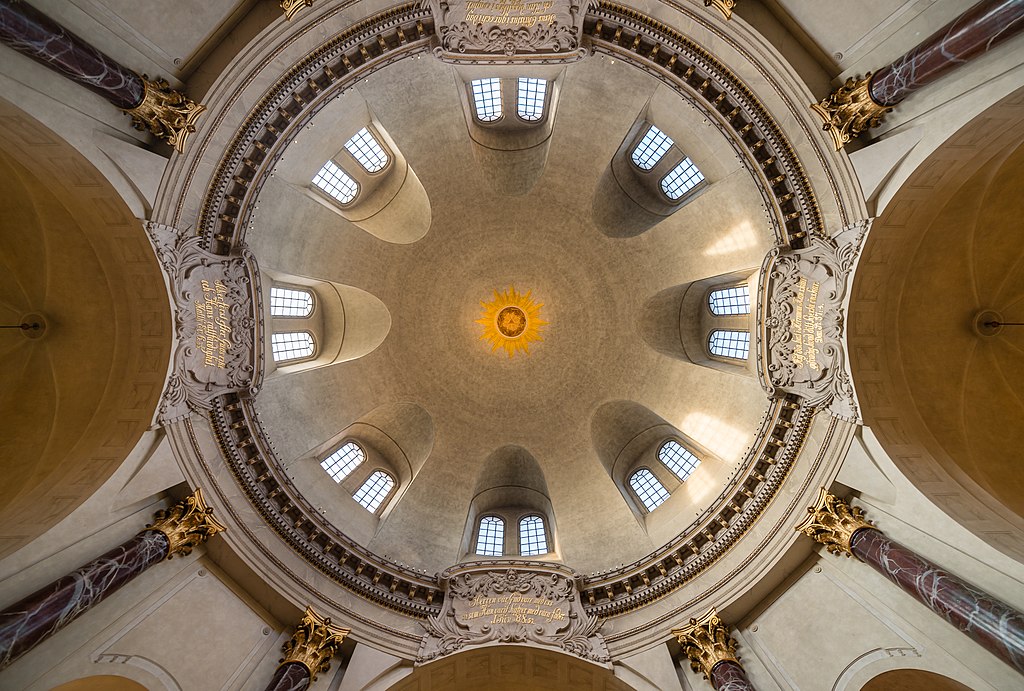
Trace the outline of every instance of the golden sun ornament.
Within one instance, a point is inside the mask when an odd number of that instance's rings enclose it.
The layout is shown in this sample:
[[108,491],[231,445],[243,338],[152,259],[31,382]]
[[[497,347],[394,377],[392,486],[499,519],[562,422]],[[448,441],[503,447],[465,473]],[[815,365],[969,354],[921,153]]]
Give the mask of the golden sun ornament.
[[513,286],[503,293],[494,290],[494,300],[490,303],[481,301],[481,305],[484,309],[484,317],[475,321],[485,327],[480,339],[491,343],[493,352],[503,347],[510,358],[518,351],[529,356],[529,343],[543,340],[538,330],[549,323],[538,318],[543,303],[536,303],[532,300],[530,291],[520,295]]

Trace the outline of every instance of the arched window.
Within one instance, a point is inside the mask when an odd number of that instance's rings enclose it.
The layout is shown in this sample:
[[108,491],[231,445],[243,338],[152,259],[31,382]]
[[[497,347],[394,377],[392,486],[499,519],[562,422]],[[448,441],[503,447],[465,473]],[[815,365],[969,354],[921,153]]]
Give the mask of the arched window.
[[378,470],[371,474],[364,484],[359,488],[353,496],[355,500],[370,512],[374,514],[396,485],[394,479],[385,472]]
[[711,333],[709,340],[709,349],[712,354],[717,356],[742,360],[746,360],[748,356],[750,335],[748,331],[726,330],[716,330]]
[[354,200],[358,193],[359,188],[358,183],[354,180],[332,161],[328,160],[312,180],[313,184],[342,204],[347,204]]
[[539,516],[533,515],[522,518],[519,523],[520,556],[534,556],[548,553],[548,549],[543,519]]
[[700,462],[698,458],[676,441],[670,440],[663,444],[658,453],[658,459],[682,481],[686,480],[696,469]]
[[338,484],[366,459],[366,455],[362,448],[354,442],[350,441],[341,446],[321,461],[321,465],[324,469]]
[[547,83],[545,79],[519,77],[517,85],[517,115],[522,119],[529,122],[535,122],[541,120],[543,116]]
[[495,78],[472,80],[471,85],[477,119],[483,122],[494,122],[502,117],[502,108],[500,79]]
[[659,129],[652,125],[630,155],[633,163],[643,170],[651,170],[673,145],[674,141]]
[[674,201],[679,199],[705,179],[703,175],[694,163],[687,157],[672,169],[661,181],[662,190],[668,198]]
[[313,311],[313,296],[309,291],[284,288],[272,287],[270,292],[271,306],[271,316],[278,317],[308,317]]
[[504,520],[496,516],[485,516],[479,521],[478,537],[475,551],[477,555],[499,557],[504,554],[504,532],[505,524]]
[[367,128],[363,127],[351,138],[344,145],[346,149],[360,164],[368,173],[375,173],[384,169],[389,161],[389,157],[375,137],[371,134]]
[[647,511],[651,512],[669,498],[669,493],[651,471],[645,468],[641,468],[632,474],[629,479],[630,486],[644,505]]
[[749,289],[747,285],[733,287],[711,291],[709,298],[709,307],[712,314],[719,316],[750,314],[750,300]]
[[272,334],[272,353],[275,362],[283,362],[311,357],[315,350],[313,337],[309,332],[301,331],[297,332],[278,332]]

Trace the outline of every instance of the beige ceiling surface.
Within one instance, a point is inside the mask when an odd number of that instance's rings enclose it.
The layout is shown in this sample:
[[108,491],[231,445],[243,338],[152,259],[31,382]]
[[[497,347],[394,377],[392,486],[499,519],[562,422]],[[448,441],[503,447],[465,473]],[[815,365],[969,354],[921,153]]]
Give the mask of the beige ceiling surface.
[[[488,187],[474,157],[450,67],[428,57],[391,65],[326,109],[285,155],[277,174],[263,190],[248,240],[263,267],[359,287],[383,301],[392,316],[391,331],[379,349],[355,361],[269,379],[256,402],[283,463],[315,463],[307,454],[378,405],[411,402],[426,410],[434,425],[434,446],[420,473],[366,547],[424,569],[442,569],[458,559],[469,503],[483,463],[494,449],[511,443],[528,449],[543,470],[551,496],[564,561],[585,572],[634,560],[655,548],[601,465],[591,437],[591,418],[603,402],[628,399],[646,407],[724,459],[697,471],[716,475],[701,480],[693,516],[715,498],[748,445],[768,404],[755,379],[688,364],[654,351],[641,338],[637,324],[645,302],[662,289],[758,265],[773,242],[755,184],[731,154],[698,163],[714,183],[704,195],[646,233],[630,239],[606,237],[590,221],[593,190],[626,132],[652,95],[666,87],[630,67],[598,56],[567,68],[545,174],[529,194],[517,198]],[[387,244],[356,227],[280,178],[316,170],[353,132],[330,113],[354,97],[364,99],[419,177],[431,202],[432,224],[425,238],[408,245]],[[542,318],[550,323],[529,356],[510,359],[479,340],[480,301],[512,285],[544,304]],[[684,152],[725,149],[723,136],[681,99],[662,128],[672,132]],[[344,531],[346,516],[339,506],[323,506],[327,516]]]

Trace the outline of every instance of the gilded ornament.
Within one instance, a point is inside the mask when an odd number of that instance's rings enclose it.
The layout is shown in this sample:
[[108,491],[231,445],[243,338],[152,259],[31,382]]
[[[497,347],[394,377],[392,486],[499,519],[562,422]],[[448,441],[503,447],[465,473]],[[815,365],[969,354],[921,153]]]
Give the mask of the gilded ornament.
[[815,507],[808,507],[809,517],[795,529],[824,544],[830,553],[852,556],[851,541],[853,534],[863,528],[876,529],[874,525],[865,519],[863,511],[857,507],[851,507],[844,501],[829,493],[825,488],[821,488]]
[[503,347],[510,359],[517,351],[529,355],[529,343],[544,340],[540,335],[540,328],[548,323],[539,319],[540,311],[544,304],[534,302],[529,291],[524,294],[519,293],[513,286],[503,293],[494,290],[494,300],[489,303],[481,301],[481,305],[484,309],[484,317],[475,321],[485,327],[481,339],[491,343],[493,352]]
[[159,78],[151,82],[145,74],[141,76],[144,85],[144,98],[138,106],[124,111],[132,117],[132,123],[135,128],[142,131],[148,131],[155,136],[163,139],[179,153],[183,152],[186,140],[196,129],[195,123],[201,113],[205,110],[205,106],[196,103],[177,90],[171,89],[167,81]]
[[290,639],[281,647],[285,655],[280,664],[299,663],[306,667],[311,676],[311,681],[315,681],[318,674],[329,670],[331,658],[335,655],[350,630],[332,625],[330,618],[323,618],[316,614],[311,608],[307,607],[303,618]]
[[836,150],[839,150],[854,137],[859,136],[863,131],[881,124],[884,115],[892,110],[892,106],[887,106],[877,103],[870,95],[869,85],[872,73],[868,72],[865,77],[859,80],[852,77],[847,79],[844,85],[839,87],[819,103],[811,104],[811,108],[824,122],[823,129],[831,134]]
[[153,524],[147,525],[147,529],[160,531],[167,537],[169,544],[168,559],[177,554],[188,555],[195,546],[206,541],[210,537],[227,529],[212,517],[213,509],[205,505],[201,489],[197,489],[194,493],[166,510],[160,510],[155,513]]
[[714,6],[721,12],[726,20],[731,19],[731,15],[735,5],[735,0],[704,0],[705,7],[709,7]]
[[718,616],[715,608],[711,608],[700,620],[691,617],[688,625],[672,631],[690,662],[694,672],[701,673],[708,679],[713,668],[719,663],[725,661],[740,663],[735,653],[737,643],[729,633],[729,628]]
[[280,5],[285,14],[286,20],[290,21],[294,16],[297,13],[304,8],[313,6],[313,0],[281,0]]

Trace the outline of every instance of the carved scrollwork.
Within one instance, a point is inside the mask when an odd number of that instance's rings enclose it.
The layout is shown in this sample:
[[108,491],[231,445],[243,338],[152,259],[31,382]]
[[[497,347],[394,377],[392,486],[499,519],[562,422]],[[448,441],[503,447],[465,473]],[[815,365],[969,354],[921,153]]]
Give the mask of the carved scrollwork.
[[243,246],[230,256],[215,255],[204,249],[200,236],[188,236],[161,224],[147,223],[146,227],[167,280],[174,309],[175,345],[172,368],[160,406],[160,419],[165,422],[187,415],[190,410],[208,410],[214,397],[229,392],[257,393],[261,379],[263,323],[257,265],[252,253]]
[[466,22],[461,22],[455,26],[447,27],[442,39],[442,48],[448,52],[467,53],[465,52],[498,53],[510,56],[520,53],[547,51],[552,52],[564,52],[575,51],[579,46],[579,39],[573,27],[561,26],[556,22],[549,24],[537,24],[532,27],[509,28],[496,26],[486,27],[480,24],[472,25]]
[[848,291],[854,265],[870,223],[862,220],[832,238],[811,235],[807,248],[796,250],[781,246],[769,253],[762,268],[762,285],[766,286],[765,307],[759,337],[763,362],[762,385],[771,395],[779,391],[802,395],[807,405],[826,408],[838,417],[855,421],[859,418],[852,380],[848,370],[843,343],[845,324],[844,300]]
[[417,662],[421,664],[468,647],[475,647],[493,643],[509,643],[550,647],[593,662],[607,664],[610,660],[603,639],[598,632],[601,624],[599,618],[587,616],[580,601],[574,573],[564,567],[534,563],[514,563],[507,565],[486,562],[460,566],[449,570],[441,578],[449,586],[441,613],[427,620]]

